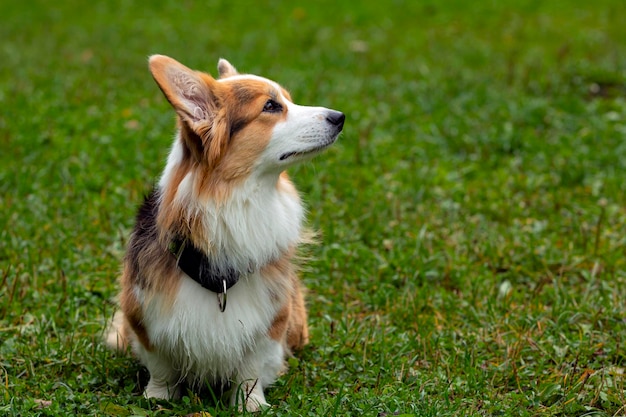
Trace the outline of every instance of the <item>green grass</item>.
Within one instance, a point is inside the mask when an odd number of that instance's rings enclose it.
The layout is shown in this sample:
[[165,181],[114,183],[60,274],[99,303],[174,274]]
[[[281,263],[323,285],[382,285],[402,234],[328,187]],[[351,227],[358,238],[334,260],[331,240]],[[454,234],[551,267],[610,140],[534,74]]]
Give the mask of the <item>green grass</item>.
[[146,401],[139,394],[144,371],[131,358],[113,355],[100,343],[104,324],[114,310],[116,279],[135,209],[160,174],[173,134],[173,114],[147,71],[146,57],[153,53],[169,54],[191,67],[213,72],[220,55],[243,71],[269,76],[289,88],[298,103],[328,106],[347,113],[345,132],[330,152],[291,172],[309,207],[309,225],[321,232],[323,244],[308,249],[311,259],[302,276],[309,290],[311,343],[267,394],[273,407],[262,416],[617,416],[626,414],[626,78],[626,3],[621,0],[501,1],[349,1],[293,2],[163,1],[147,2],[15,1],[0,2],[0,415],[185,415],[204,410],[214,416],[233,414],[224,405],[191,394],[178,402]]

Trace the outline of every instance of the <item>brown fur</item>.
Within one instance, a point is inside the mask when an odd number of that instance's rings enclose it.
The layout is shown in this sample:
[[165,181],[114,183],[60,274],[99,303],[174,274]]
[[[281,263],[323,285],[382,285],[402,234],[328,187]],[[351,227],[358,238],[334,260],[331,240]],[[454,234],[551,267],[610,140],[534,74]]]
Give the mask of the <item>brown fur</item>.
[[292,249],[288,254],[279,260],[263,268],[262,275],[267,279],[275,281],[281,281],[282,286],[280,294],[276,294],[275,299],[277,303],[282,299],[282,308],[277,314],[268,332],[268,334],[273,340],[282,341],[286,348],[291,351],[301,349],[304,345],[308,343],[308,337],[307,314],[301,285],[295,270],[291,261],[294,251]]

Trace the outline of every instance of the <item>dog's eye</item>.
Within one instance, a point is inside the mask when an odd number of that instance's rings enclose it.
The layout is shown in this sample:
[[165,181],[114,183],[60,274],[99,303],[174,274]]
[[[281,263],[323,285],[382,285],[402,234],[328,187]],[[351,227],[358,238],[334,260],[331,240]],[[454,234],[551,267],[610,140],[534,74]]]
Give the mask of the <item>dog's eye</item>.
[[278,112],[282,111],[282,107],[279,103],[274,100],[270,99],[265,104],[263,108],[264,113],[265,112]]

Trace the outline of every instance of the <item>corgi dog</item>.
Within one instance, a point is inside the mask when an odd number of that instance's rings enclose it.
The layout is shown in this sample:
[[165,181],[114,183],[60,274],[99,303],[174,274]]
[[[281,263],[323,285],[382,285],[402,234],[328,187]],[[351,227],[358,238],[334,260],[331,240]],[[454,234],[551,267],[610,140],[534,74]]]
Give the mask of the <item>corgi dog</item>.
[[268,405],[263,392],[285,367],[285,357],[308,343],[307,313],[301,284],[292,261],[297,247],[306,237],[303,226],[304,210],[297,191],[285,172],[286,168],[315,156],[334,143],[343,128],[345,116],[340,111],[294,104],[288,92],[277,83],[258,76],[241,74],[225,59],[218,61],[218,78],[188,68],[170,57],[155,54],[149,58],[149,67],[153,77],[177,115],[176,136],[160,180],[138,211],[136,224],[129,240],[121,277],[120,306],[106,337],[110,347],[124,350],[129,346],[151,375],[144,394],[148,398],[175,399],[181,395],[181,386],[199,386],[203,384],[232,387],[231,404],[252,412]]

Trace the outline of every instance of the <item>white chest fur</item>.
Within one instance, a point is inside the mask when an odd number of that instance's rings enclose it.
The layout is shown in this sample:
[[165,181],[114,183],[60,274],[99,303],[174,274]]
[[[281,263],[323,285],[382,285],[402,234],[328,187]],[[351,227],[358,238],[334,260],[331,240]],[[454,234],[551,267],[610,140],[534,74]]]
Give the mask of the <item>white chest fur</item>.
[[173,368],[178,370],[182,378],[196,380],[207,379],[217,381],[229,379],[241,368],[245,358],[251,350],[262,344],[267,338],[267,331],[277,311],[277,306],[271,302],[269,291],[258,274],[246,277],[228,291],[228,303],[225,311],[220,313],[216,294],[205,289],[185,275],[182,281],[173,305],[165,305],[162,297],[156,296],[148,303],[145,318],[149,337],[160,356],[167,358]]
[[[302,221],[304,213],[297,195],[277,189],[276,182],[270,185],[250,178],[245,186],[234,191],[230,199],[218,206],[210,207],[204,223],[211,234],[211,246],[217,249],[239,268],[244,270],[250,267],[255,269],[277,259],[299,241]],[[292,188],[291,184],[286,181],[280,186]]]

